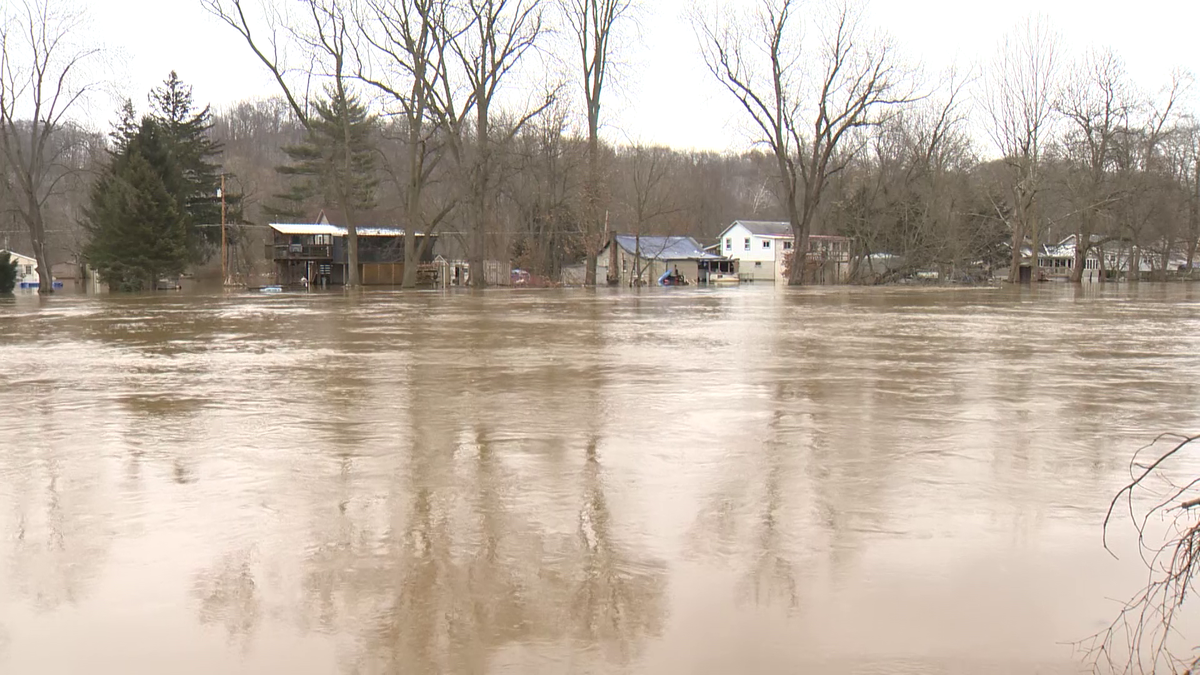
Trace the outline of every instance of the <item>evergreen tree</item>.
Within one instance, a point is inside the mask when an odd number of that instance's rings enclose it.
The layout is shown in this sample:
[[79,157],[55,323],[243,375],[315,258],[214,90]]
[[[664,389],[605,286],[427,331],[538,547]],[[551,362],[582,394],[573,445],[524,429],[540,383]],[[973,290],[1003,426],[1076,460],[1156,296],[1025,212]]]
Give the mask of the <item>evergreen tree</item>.
[[318,199],[323,207],[334,206],[343,212],[342,217],[352,221],[355,214],[372,209],[375,205],[375,189],[378,183],[376,168],[376,153],[372,137],[377,121],[355,95],[329,89],[326,93],[326,99],[315,102],[306,139],[302,144],[282,148],[292,163],[276,168],[279,173],[290,179],[288,191],[276,196],[282,203],[267,210],[272,217],[294,219],[304,217],[311,200]]
[[128,137],[120,153],[114,153],[112,162],[93,187],[90,206],[85,210],[91,237],[84,254],[112,289],[129,291],[153,289],[161,276],[180,274],[189,260],[187,217],[180,209],[177,198],[179,187],[184,181],[183,172],[174,159],[169,138],[152,118],[144,118],[135,136]]
[[[222,146],[211,139],[212,117],[210,106],[196,111],[193,101],[192,88],[181,81],[173,70],[162,85],[152,90],[149,96],[151,111],[149,117],[156,122],[166,145],[180,171],[178,184],[166,186],[176,197],[180,213],[184,216],[188,234],[189,256],[191,262],[201,262],[207,259],[220,238],[220,230],[209,226],[221,223],[221,200],[217,192],[221,184],[221,168],[214,160],[222,154]],[[242,222],[241,196],[226,194],[227,222]]]
[[17,279],[17,263],[16,258],[12,256],[7,251],[0,254],[0,294],[7,294],[12,293],[16,285]]
[[374,193],[378,180],[376,173],[376,150],[373,146],[373,135],[377,121],[355,97],[340,87],[326,89],[326,100],[317,101],[306,125],[308,133],[304,143],[283,148],[293,163],[277,169],[282,175],[292,177],[291,190],[282,197],[288,206],[276,211],[276,215],[295,216],[302,210],[304,201],[314,196],[322,198],[324,205],[336,208],[340,222],[347,230],[347,287],[359,284],[357,221],[359,214],[375,207]]

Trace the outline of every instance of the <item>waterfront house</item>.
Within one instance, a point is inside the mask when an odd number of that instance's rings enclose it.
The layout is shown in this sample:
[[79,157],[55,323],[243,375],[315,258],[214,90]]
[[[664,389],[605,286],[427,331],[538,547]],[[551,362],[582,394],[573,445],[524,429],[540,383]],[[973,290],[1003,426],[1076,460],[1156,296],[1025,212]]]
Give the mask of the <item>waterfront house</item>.
[[[1040,250],[1038,264],[1042,279],[1069,279],[1074,269],[1078,238],[1073,233],[1055,244],[1043,245]],[[1084,262],[1083,281],[1098,281],[1101,267],[1100,252],[1105,247],[1101,246],[1089,250]],[[1120,269],[1121,263],[1116,252],[1109,247],[1105,254],[1106,269]],[[1101,239],[1093,235],[1092,241],[1097,242]]]
[[691,283],[704,283],[717,274],[736,275],[736,261],[707,251],[692,237],[682,236],[641,236],[620,234],[613,236],[597,258],[597,279],[604,278],[611,284],[625,284],[632,285],[655,284],[664,273],[676,270]]
[[[720,254],[738,261],[739,276],[746,281],[785,281],[794,240],[791,226],[789,222],[736,220],[719,236]],[[809,236],[806,264],[809,281],[817,283],[843,283],[848,280],[851,264],[851,239],[841,236],[813,234]]]
[[[1102,275],[1109,280],[1124,280],[1132,277],[1147,278],[1154,272],[1162,272],[1165,264],[1167,271],[1178,271],[1186,267],[1186,251],[1178,250],[1178,244],[1164,257],[1165,243],[1159,242],[1157,246],[1137,247],[1126,241],[1116,240],[1104,240],[1098,235],[1093,235],[1092,240],[1097,243],[1087,252],[1081,281],[1100,281]],[[1074,269],[1077,237],[1073,234],[1062,239],[1056,244],[1043,245],[1039,249],[1038,265],[1041,279],[1069,279]],[[1026,268],[1030,257],[1028,246],[1025,246]],[[1136,270],[1131,276],[1130,269],[1136,259]]]
[[[38,273],[38,264],[35,258],[5,249],[0,249],[0,256],[7,254],[16,261],[17,268],[16,283],[16,289],[37,290],[40,286],[40,281]],[[62,283],[55,279],[53,286],[56,290],[62,288]]]
[[[348,236],[346,228],[331,224],[323,213],[316,223],[273,223],[269,226],[272,232],[272,241],[267,246],[267,258],[273,261],[276,282],[282,285],[296,285],[307,279],[311,285],[345,285],[348,274]],[[364,285],[399,285],[404,273],[404,240],[407,234],[402,228],[362,226],[357,228],[360,281]],[[426,247],[425,255],[420,262],[433,267],[433,245]],[[417,246],[426,235],[414,232]]]

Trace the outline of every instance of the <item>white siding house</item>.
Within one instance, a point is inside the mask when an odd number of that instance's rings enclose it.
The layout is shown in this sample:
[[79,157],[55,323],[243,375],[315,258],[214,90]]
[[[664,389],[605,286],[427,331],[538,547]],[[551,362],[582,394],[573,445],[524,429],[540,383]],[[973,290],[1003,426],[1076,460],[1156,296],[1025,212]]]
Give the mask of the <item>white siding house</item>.
[[721,235],[719,242],[721,255],[738,261],[739,277],[744,280],[758,281],[763,280],[775,281],[780,278],[781,267],[780,262],[784,251],[791,249],[793,240],[790,224],[785,222],[749,221],[738,220],[733,222]]
[[[785,260],[790,256],[794,241],[790,224],[786,222],[752,221],[737,220],[733,222],[721,235],[719,240],[720,254],[738,261],[738,275],[744,281],[783,281],[787,267]],[[811,234],[808,240],[808,250],[805,256],[805,283],[832,284],[848,282],[851,264],[851,241],[843,236]]]
[[16,261],[17,267],[17,289],[37,288],[39,285],[39,280],[37,271],[38,267],[36,259],[32,257],[23,255],[12,251],[0,249],[0,258],[7,254]]

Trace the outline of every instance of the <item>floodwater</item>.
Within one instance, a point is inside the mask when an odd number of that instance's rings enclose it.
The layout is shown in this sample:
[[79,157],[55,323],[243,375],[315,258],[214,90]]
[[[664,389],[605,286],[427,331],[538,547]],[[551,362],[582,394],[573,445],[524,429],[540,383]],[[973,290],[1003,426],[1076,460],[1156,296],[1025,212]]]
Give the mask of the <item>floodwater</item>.
[[362,293],[16,297],[0,302],[0,670],[20,675],[539,673],[1071,673],[1081,662],[1070,644],[1104,627],[1144,575],[1135,557],[1112,558],[1100,545],[1103,512],[1136,449],[1163,431],[1200,431],[1200,287],[1144,285],[1138,287],[1045,285],[1034,290],[687,288],[642,291],[492,291],[481,294]]

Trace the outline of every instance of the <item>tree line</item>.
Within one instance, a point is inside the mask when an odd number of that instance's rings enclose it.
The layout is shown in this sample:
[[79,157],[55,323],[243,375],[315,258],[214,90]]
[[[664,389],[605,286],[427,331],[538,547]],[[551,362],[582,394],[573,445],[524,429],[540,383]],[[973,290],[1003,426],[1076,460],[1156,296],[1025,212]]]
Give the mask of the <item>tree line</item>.
[[[128,102],[112,132],[82,127],[70,113],[99,86],[90,69],[100,51],[80,46],[81,19],[50,0],[21,0],[6,11],[0,81],[0,231],[30,246],[45,276],[54,260],[87,260],[117,288],[138,288],[214,256],[220,176],[228,179],[232,244],[240,259],[251,259],[267,220],[310,220],[320,209],[349,231],[351,257],[360,225],[395,225],[456,243],[471,264],[498,258],[554,279],[565,266],[584,261],[586,282],[596,284],[596,258],[612,233],[685,234],[709,241],[735,218],[789,221],[799,251],[814,232],[852,236],[863,282],[884,280],[931,268],[951,277],[970,269],[1010,267],[1010,281],[1030,255],[1035,269],[1041,246],[1076,234],[1075,282],[1090,250],[1116,243],[1143,257],[1163,276],[1172,252],[1193,260],[1200,233],[1200,128],[1192,115],[1192,79],[1186,71],[1164,72],[1164,86],[1145,90],[1131,80],[1118,54],[1098,47],[1070,55],[1046,19],[1032,18],[1014,27],[989,63],[924,78],[856,4],[838,1],[758,0],[736,8],[695,2],[690,16],[703,64],[738,107],[752,142],[737,153],[698,152],[604,138],[604,101],[611,98],[618,47],[637,25],[635,0],[304,0],[289,4],[250,0],[197,0],[244,44],[246,58],[276,82],[274,95],[213,110],[193,104],[190,89],[174,74],[150,94],[144,118]],[[429,238],[405,237],[405,286],[412,286]],[[803,283],[803,266],[793,265],[791,283]],[[880,253],[893,260],[885,269],[874,267]]]

